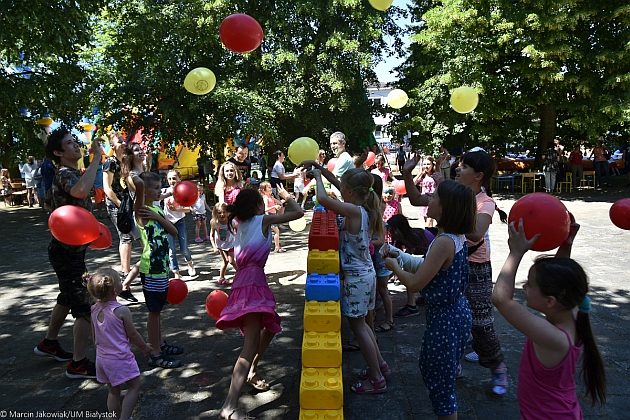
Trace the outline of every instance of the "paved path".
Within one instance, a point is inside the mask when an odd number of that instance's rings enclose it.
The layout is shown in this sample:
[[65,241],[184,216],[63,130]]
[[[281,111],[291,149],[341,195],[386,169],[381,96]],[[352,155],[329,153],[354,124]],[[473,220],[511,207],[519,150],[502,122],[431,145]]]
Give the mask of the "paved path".
[[[64,413],[70,418],[96,418],[106,410],[106,388],[92,381],[68,380],[63,375],[64,364],[35,356],[31,350],[44,335],[56,294],[56,280],[47,260],[46,218],[42,210],[21,208],[0,208],[1,268],[3,273],[0,305],[0,419],[6,409],[35,416],[35,410]],[[183,304],[167,308],[163,314],[163,330],[167,338],[186,347],[183,368],[172,370],[149,369],[139,357],[143,374],[143,390],[133,418],[138,420],[214,418],[226,394],[233,365],[243,340],[237,331],[220,332],[204,312],[204,300],[208,293],[217,288],[218,259],[208,253],[209,245],[192,243],[191,247],[200,275],[187,281],[190,293]],[[626,418],[630,408],[630,392],[627,379],[630,368],[629,354],[626,349],[630,333],[628,256],[630,232],[617,229],[608,219],[608,210],[614,199],[628,195],[628,189],[592,197],[570,196],[565,203],[582,225],[573,254],[590,275],[593,303],[592,320],[607,367],[609,404],[601,409],[592,409],[583,401],[585,417]],[[297,419],[299,414],[300,353],[302,336],[303,290],[305,278],[307,232],[293,233],[284,228],[282,242],[288,253],[271,255],[267,267],[269,281],[278,301],[278,313],[282,316],[284,331],[274,339],[261,366],[261,372],[272,385],[271,391],[257,394],[248,387],[240,402],[251,418],[272,419]],[[433,418],[428,396],[419,374],[417,360],[425,317],[421,316],[398,320],[394,331],[378,334],[381,350],[395,372],[388,393],[377,396],[356,396],[349,389],[353,371],[364,366],[359,352],[344,354],[345,419],[416,419]],[[460,416],[464,419],[518,419],[518,412],[515,392],[516,372],[523,342],[523,337],[497,314],[497,327],[510,371],[512,385],[507,395],[499,399],[491,395],[488,372],[477,365],[465,363],[465,378],[457,383],[461,403]],[[490,230],[495,278],[507,253],[507,229],[495,218]],[[93,269],[100,265],[116,265],[117,258],[113,250],[88,252],[88,267]],[[130,305],[140,332],[145,330],[146,315],[144,304]],[[71,321],[69,317],[59,337],[64,346],[71,349]],[[396,309],[404,303],[404,291],[399,286],[390,285]],[[534,255],[527,255],[517,278],[521,284]],[[413,219],[418,212],[405,201],[403,211]],[[514,201],[504,197],[498,205],[507,211]],[[135,286],[136,296],[141,297],[140,287]]]

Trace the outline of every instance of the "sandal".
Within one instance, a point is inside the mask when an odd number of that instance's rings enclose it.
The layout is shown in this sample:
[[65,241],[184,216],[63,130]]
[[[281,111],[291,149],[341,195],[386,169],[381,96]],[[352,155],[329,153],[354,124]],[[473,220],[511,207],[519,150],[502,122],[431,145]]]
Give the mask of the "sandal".
[[[380,365],[379,366],[380,370],[384,378],[388,381],[391,376],[392,372],[391,369],[386,362]],[[366,368],[362,369],[357,376],[359,380],[367,380],[369,377],[368,370],[367,366]]]
[[161,354],[157,356],[150,355],[148,361],[148,365],[151,367],[158,367],[162,368],[167,369],[177,368],[181,366],[181,361],[179,360],[169,359]]
[[394,329],[394,323],[392,322],[386,322],[374,328],[375,332],[388,332]]
[[184,353],[184,348],[180,346],[167,344],[165,340],[161,346],[160,345],[161,354],[169,356],[174,355],[179,355]]
[[277,253],[282,253],[286,252],[286,250],[282,248],[280,248],[274,251]]
[[382,375],[379,380],[375,381],[369,378],[358,382],[352,385],[351,388],[352,391],[358,394],[379,394],[387,392],[387,387],[385,378]]
[[253,376],[247,380],[247,383],[251,385],[254,388],[259,391],[267,391],[269,390],[271,386],[263,379],[256,377],[258,376]]

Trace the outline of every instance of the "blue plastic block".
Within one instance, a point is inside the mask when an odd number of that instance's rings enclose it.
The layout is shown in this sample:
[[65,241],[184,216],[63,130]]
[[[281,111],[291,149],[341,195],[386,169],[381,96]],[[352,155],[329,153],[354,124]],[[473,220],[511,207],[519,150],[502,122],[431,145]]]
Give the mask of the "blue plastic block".
[[338,274],[322,274],[312,273],[307,275],[305,291],[307,301],[340,301],[340,282]]

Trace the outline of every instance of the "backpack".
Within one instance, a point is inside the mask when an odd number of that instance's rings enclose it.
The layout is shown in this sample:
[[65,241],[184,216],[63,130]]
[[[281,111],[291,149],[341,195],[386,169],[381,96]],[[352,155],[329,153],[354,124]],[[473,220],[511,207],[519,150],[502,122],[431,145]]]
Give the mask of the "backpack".
[[122,193],[121,203],[117,213],[117,218],[116,223],[119,231],[124,234],[129,234],[132,230],[134,225],[133,212],[134,206],[134,202],[128,189],[129,188],[125,188]]

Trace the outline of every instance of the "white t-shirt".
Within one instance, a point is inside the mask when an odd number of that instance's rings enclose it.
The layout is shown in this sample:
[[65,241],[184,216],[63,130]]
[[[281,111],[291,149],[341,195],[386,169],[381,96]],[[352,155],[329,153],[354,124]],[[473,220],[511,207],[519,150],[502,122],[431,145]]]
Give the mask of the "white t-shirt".
[[191,210],[193,214],[201,214],[205,215],[206,214],[206,210],[205,201],[206,201],[205,194],[200,194],[196,202],[191,206]]
[[285,173],[285,169],[283,165],[283,164],[278,161],[276,161],[272,169],[271,175],[271,179],[272,178],[282,179],[280,175]]

